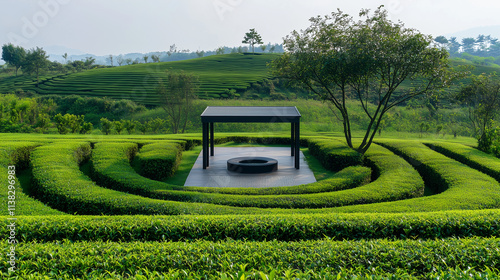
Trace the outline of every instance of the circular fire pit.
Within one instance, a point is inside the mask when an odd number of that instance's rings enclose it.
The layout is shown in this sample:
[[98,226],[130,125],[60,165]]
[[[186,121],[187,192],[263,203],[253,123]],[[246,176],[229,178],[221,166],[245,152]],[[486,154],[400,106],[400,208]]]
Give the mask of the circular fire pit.
[[265,173],[277,171],[278,167],[278,161],[274,159],[265,157],[238,157],[236,158],[232,158],[227,161],[227,170],[234,172],[241,173],[248,173],[252,174],[257,173]]

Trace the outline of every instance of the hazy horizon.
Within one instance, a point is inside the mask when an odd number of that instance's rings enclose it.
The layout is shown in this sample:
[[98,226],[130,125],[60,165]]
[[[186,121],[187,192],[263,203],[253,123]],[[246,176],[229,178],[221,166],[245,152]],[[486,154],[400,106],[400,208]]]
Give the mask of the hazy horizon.
[[451,34],[473,28],[500,25],[500,18],[496,15],[500,7],[500,1],[454,1],[446,0],[436,1],[396,0],[372,1],[368,0],[342,1],[312,0],[308,1],[288,0],[265,1],[261,0],[178,0],[162,1],[152,0],[140,1],[124,0],[85,0],[9,0],[4,2],[7,13],[0,18],[0,44],[11,43],[28,48],[54,46],[60,46],[99,56],[112,54],[143,53],[168,50],[170,45],[175,44],[179,50],[212,50],[221,46],[240,46],[244,35],[250,28],[255,28],[261,35],[265,43],[282,43],[282,38],[292,31],[307,28],[311,17],[328,14],[339,9],[355,17],[362,8],[374,9],[381,4],[385,5],[393,21],[401,20],[406,26],[434,36]]

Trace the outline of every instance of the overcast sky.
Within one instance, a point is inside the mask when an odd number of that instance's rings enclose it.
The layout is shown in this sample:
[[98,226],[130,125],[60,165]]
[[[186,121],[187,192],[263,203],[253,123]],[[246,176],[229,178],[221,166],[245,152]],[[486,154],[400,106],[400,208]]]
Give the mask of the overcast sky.
[[500,25],[500,0],[379,0],[220,0],[0,0],[2,11],[0,18],[0,45],[10,42],[28,48],[36,47],[62,46],[97,55],[120,54],[135,52],[167,51],[170,45],[175,44],[179,49],[200,50],[212,50],[220,46],[240,46],[245,32],[254,27],[261,35],[265,43],[282,43],[282,38],[294,30],[299,30],[309,26],[308,18],[328,14],[338,8],[354,17],[363,8],[373,9],[382,4],[388,9],[392,20],[402,20],[407,27],[415,28],[424,34],[439,35],[448,34],[480,26]]

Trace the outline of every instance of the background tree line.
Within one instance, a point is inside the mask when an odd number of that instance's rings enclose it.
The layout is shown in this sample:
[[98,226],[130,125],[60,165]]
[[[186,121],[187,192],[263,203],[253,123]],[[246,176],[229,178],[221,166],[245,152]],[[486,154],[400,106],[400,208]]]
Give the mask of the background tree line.
[[[43,49],[38,47],[27,50],[22,47],[9,44],[4,44],[2,47],[2,58],[7,64],[13,68],[16,76],[18,76],[20,69],[23,75],[24,74],[35,76],[38,82],[40,74],[49,71],[55,73],[59,73],[78,72],[101,66],[95,64],[95,58],[91,57],[84,58],[86,60],[67,61],[63,64],[56,61],[49,61],[49,57]],[[67,58],[67,53],[63,57]]]
[[479,34],[476,38],[472,37],[463,38],[460,40],[455,37],[446,38],[445,36],[439,36],[434,39],[435,44],[439,47],[445,48],[450,53],[450,57],[455,58],[460,58],[471,61],[475,64],[480,65],[490,65],[495,64],[500,65],[500,41],[496,38],[494,38],[489,35],[485,35]]

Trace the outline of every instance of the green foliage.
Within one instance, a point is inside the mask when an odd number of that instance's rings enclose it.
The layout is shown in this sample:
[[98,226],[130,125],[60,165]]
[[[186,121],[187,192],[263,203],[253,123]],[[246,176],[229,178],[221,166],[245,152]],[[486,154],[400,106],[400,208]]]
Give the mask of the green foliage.
[[37,47],[36,49],[32,49],[27,52],[24,62],[22,66],[23,72],[31,75],[34,74],[36,75],[36,83],[38,86],[40,73],[45,70],[49,63],[48,58],[49,57],[46,53],[42,48]]
[[[90,133],[93,129],[93,124],[89,122],[83,122],[83,124],[82,125],[79,133],[81,134],[85,134]],[[83,118],[82,119],[83,121]]]
[[36,124],[37,128],[43,133],[46,133],[47,129],[51,126],[51,122],[50,118],[48,114],[39,114],[38,120]]
[[188,124],[189,116],[192,112],[193,106],[193,101],[196,97],[195,93],[197,90],[199,81],[197,76],[195,76],[191,73],[186,73],[183,71],[176,73],[167,71],[165,80],[167,86],[164,85],[164,81],[160,80],[156,89],[156,92],[160,97],[162,107],[168,115],[172,129],[172,133],[176,134],[179,133],[184,133]]
[[159,133],[165,130],[166,121],[163,119],[159,118],[155,118],[148,121],[147,124],[145,122],[144,124],[146,128],[150,128],[151,129],[153,133]]
[[22,67],[25,62],[26,56],[26,52],[24,48],[19,46],[13,46],[15,45],[8,43],[10,44],[4,44],[2,47],[2,60],[3,60],[10,65],[14,66],[16,75],[17,77],[18,71],[21,67]]
[[132,114],[146,111],[146,109],[143,105],[139,105],[132,101],[128,100],[114,100],[104,97],[87,97],[75,95],[71,95],[65,96],[48,94],[50,95],[40,95],[35,98],[40,102],[52,102],[52,107],[56,107],[54,110],[58,113],[65,114],[84,115],[86,120],[96,125],[99,123],[100,118],[104,117],[113,120],[119,120],[125,117],[131,116]]
[[[281,188],[258,189],[251,192],[257,195],[250,198],[246,194],[250,192],[244,189],[221,190],[214,188],[208,193],[198,193],[193,191],[207,188],[178,187],[146,179],[134,174],[129,162],[136,149],[135,144],[97,143],[92,157],[94,173],[93,178],[100,184],[116,190],[124,191],[145,196],[170,200],[198,202],[236,206],[240,207],[279,208],[305,208],[334,207],[353,204],[369,203],[402,199],[421,195],[423,191],[423,183],[416,172],[411,166],[383,148],[378,148],[379,154],[374,153],[370,163],[376,171],[379,180],[361,187],[367,180],[370,174],[366,169],[359,169],[358,173],[350,173],[349,177],[338,177],[311,184],[295,187]],[[393,184],[390,190],[385,187],[389,183]],[[341,175],[349,175],[348,170]]]
[[425,144],[434,150],[458,161],[482,172],[494,178],[500,182],[500,160],[494,157],[476,149],[465,145],[455,143],[437,142],[429,142]]
[[494,74],[485,76],[487,75],[472,76],[472,80],[470,84],[463,85],[456,97],[456,98],[468,107],[469,107],[469,117],[476,136],[479,140],[480,144],[480,148],[488,148],[486,147],[482,147],[482,141],[489,141],[480,139],[485,137],[486,130],[492,128],[492,121],[497,118],[500,110],[500,82]]
[[202,213],[206,214],[251,213],[251,209],[241,209],[197,203],[186,204],[178,202],[155,200],[112,190],[100,187],[93,182],[79,170],[79,164],[89,158],[91,150],[90,144],[76,141],[71,143],[61,143],[41,146],[34,150],[32,156],[34,195],[39,199],[52,207],[67,213],[100,215],[105,214],[111,215],[150,214],[156,214],[173,215]]
[[[284,44],[288,52],[272,62],[273,74],[308,88],[322,99],[329,102],[337,111],[342,122],[347,145],[353,148],[350,115],[345,101],[354,95],[359,100],[364,112],[368,118],[364,131],[364,137],[357,149],[362,155],[367,151],[371,144],[383,117],[391,108],[414,97],[435,91],[447,85],[459,75],[449,73],[447,60],[448,54],[445,50],[431,47],[432,38],[419,33],[413,29],[405,28],[402,23],[395,23],[390,20],[387,11],[380,6],[371,16],[368,10],[361,10],[360,15],[364,20],[357,21],[341,11],[333,12],[330,16],[310,18],[311,26],[299,32],[295,31],[284,39]],[[404,90],[399,86],[406,81],[411,81]],[[368,106],[370,102],[377,105],[372,109]]]
[[[15,203],[13,211],[14,216],[21,215],[60,215],[64,214],[45,205],[39,201],[27,195],[26,191],[20,183],[19,179],[19,175],[21,171],[29,167],[30,163],[30,153],[39,144],[31,142],[18,141],[14,142],[2,142],[0,145],[0,180],[4,182],[2,190],[0,194],[0,203],[5,206],[0,210],[0,215],[7,216],[9,215],[8,208],[8,195],[15,195]],[[14,185],[15,189],[10,189],[15,193],[9,193],[8,184],[6,184],[11,181],[15,181]],[[15,176],[15,179],[9,179],[9,175]],[[8,166],[15,166],[15,169],[9,169]],[[13,174],[9,174],[10,170]],[[3,236],[9,236],[7,234]]]
[[85,134],[92,129],[92,124],[84,122],[84,116],[78,116],[70,114],[65,114],[64,116],[59,113],[54,118],[59,134],[65,134],[69,132],[74,133],[78,133]]
[[149,129],[150,129],[149,122],[144,122],[146,123],[138,123],[137,125],[139,132],[140,130],[142,134],[146,134]]
[[[49,102],[39,102],[36,98],[26,97],[22,98],[18,97],[13,94],[6,94],[4,95],[0,95],[0,132],[33,132],[34,127],[38,127],[43,133],[51,125],[50,120],[50,115],[53,111]],[[19,94],[23,94],[23,92],[18,92]]]
[[[106,97],[112,100],[128,99],[138,104],[160,106],[160,97],[155,93],[156,81],[163,76],[166,70],[175,72],[183,70],[199,77],[199,88],[196,92],[197,97],[207,92],[207,99],[219,98],[226,88],[234,89],[238,93],[243,91],[253,83],[271,77],[265,64],[280,55],[279,54],[245,55],[236,53],[217,56],[211,56],[189,60],[157,63],[153,69],[150,64],[143,63],[129,66],[95,69],[79,72],[63,74],[40,76],[39,86],[30,78],[23,76],[3,79],[0,84],[0,92],[8,92],[18,88],[35,92],[41,95],[63,96],[77,95],[83,97]],[[92,106],[73,107],[77,110],[83,110]],[[82,114],[82,112],[60,112],[63,113]],[[72,106],[73,103],[67,102],[65,106]],[[97,121],[86,116],[87,120]],[[83,61],[81,66],[76,66],[84,69]],[[108,114],[107,119],[113,116]]]
[[114,123],[110,121],[106,118],[101,118],[101,130],[104,134],[109,135],[114,125]]
[[[365,184],[369,182],[372,173],[371,169],[363,166],[352,166],[343,169],[333,175],[322,180],[317,183],[313,183],[304,185],[281,187],[257,188],[244,188],[224,187],[220,188],[212,187],[183,187],[184,190],[209,193],[231,194],[242,195],[272,195],[295,194],[321,193],[352,189]],[[284,197],[278,197],[279,199]]]
[[[450,205],[464,209],[495,208],[500,205],[500,188],[498,182],[492,178],[476,170],[469,168],[465,165],[442,155],[417,142],[396,140],[379,140],[379,142],[407,160],[417,169],[428,187],[439,193],[432,196],[421,198],[421,203],[427,207],[427,211],[449,209]],[[411,205],[409,200],[407,206]]]
[[124,129],[124,122],[122,121],[114,121],[113,124],[114,129],[115,129],[118,134],[122,134],[121,133]]
[[491,120],[489,125],[484,128],[484,132],[478,138],[478,149],[487,153],[493,154],[497,157],[500,157],[500,127],[494,125],[495,121]]
[[353,166],[362,164],[363,160],[363,155],[348,147],[340,141],[331,139],[324,139],[318,138],[316,139],[308,139],[308,146],[310,153],[318,159],[324,167],[333,171],[337,171],[349,166]]
[[169,142],[158,142],[160,143],[148,144],[141,148],[140,153],[137,154],[136,159],[139,163],[141,175],[154,180],[163,180],[172,176],[176,172],[182,156],[180,144]]
[[130,120],[124,120],[124,127],[127,131],[129,135],[134,133],[135,130],[138,125],[140,125],[140,123],[136,121]]
[[[491,210],[460,211],[448,211],[421,213],[379,214],[374,213],[354,214],[339,213],[309,214],[290,213],[265,215],[179,216],[172,217],[168,216],[47,216],[19,217],[18,222],[19,242],[50,242],[59,240],[80,241],[112,241],[116,242],[153,241],[191,241],[196,240],[221,241],[227,238],[256,241],[276,240],[283,241],[317,240],[325,237],[338,240],[388,239],[392,240],[425,239],[439,239],[453,237],[461,238],[472,237],[496,237],[500,232],[500,213],[498,209]],[[1,227],[0,232],[5,238],[8,231],[7,227]]]
[[[32,216],[20,216],[16,222],[16,236],[20,242],[15,253],[22,257],[17,273],[18,279],[68,278],[73,277],[104,279],[158,279],[162,277],[223,278],[295,277],[300,278],[415,279],[498,279],[500,213],[498,209],[477,210],[487,208],[498,208],[500,204],[500,184],[482,172],[498,177],[500,160],[467,146],[442,142],[425,142],[441,153],[434,152],[419,141],[388,140],[380,141],[403,158],[375,144],[360,160],[368,167],[354,166],[345,168],[328,178],[315,183],[301,186],[259,189],[206,189],[171,185],[141,177],[133,171],[130,163],[139,146],[147,158],[173,159],[175,153],[169,154],[167,149],[173,152],[200,142],[198,136],[182,135],[186,142],[173,141],[175,136],[164,137],[120,136],[102,138],[91,146],[82,136],[36,135],[22,136],[34,142],[18,142],[20,135],[4,135],[4,142],[0,146],[0,180],[6,173],[1,170],[7,164],[15,162],[19,169],[33,166],[33,196],[53,207],[74,214],[91,214],[99,216],[55,215],[60,213],[27,196],[19,193],[19,213]],[[92,155],[99,169],[111,179],[101,185],[112,188],[115,183],[166,193],[192,201],[203,201],[208,203],[180,202],[151,199],[98,186],[79,170],[79,165]],[[347,158],[357,158],[356,153],[350,154],[345,143],[336,138],[304,137],[301,144],[315,146],[319,155],[335,157],[336,152]],[[217,137],[218,143],[229,141],[288,144],[288,137],[229,136]],[[210,203],[266,207],[266,199],[271,199],[276,207],[306,207],[315,209],[295,209],[232,207]],[[423,179],[428,186],[434,184],[444,187],[439,194],[422,197]],[[317,207],[337,196],[337,201],[364,204],[327,208]],[[2,226],[0,234],[6,240],[9,229]],[[0,257],[0,266],[8,267],[5,254]],[[468,167],[440,154],[466,162]],[[8,275],[1,271],[0,278]],[[420,172],[420,177],[410,164]],[[371,176],[372,182],[365,182]]]
[[285,242],[270,241],[266,242],[236,241],[228,239],[220,242],[198,241],[188,243],[180,242],[141,242],[125,243],[103,242],[61,242],[20,244],[15,252],[23,256],[23,264],[17,274],[25,276],[31,275],[35,270],[38,276],[49,275],[53,278],[72,276],[71,277],[100,279],[104,276],[115,279],[178,279],[231,279],[230,275],[237,279],[269,279],[266,277],[280,277],[279,279],[346,279],[469,279],[493,279],[500,275],[497,264],[500,250],[500,240],[496,238],[471,238],[461,239],[452,238],[444,240],[432,240],[424,241],[416,240],[394,241],[383,240],[337,241],[327,239],[311,241]]
[[244,39],[243,39],[242,43],[248,43],[252,49],[253,54],[255,51],[255,47],[254,49],[255,44],[263,44],[263,42],[260,34],[253,28],[248,31],[250,32],[245,33]]

